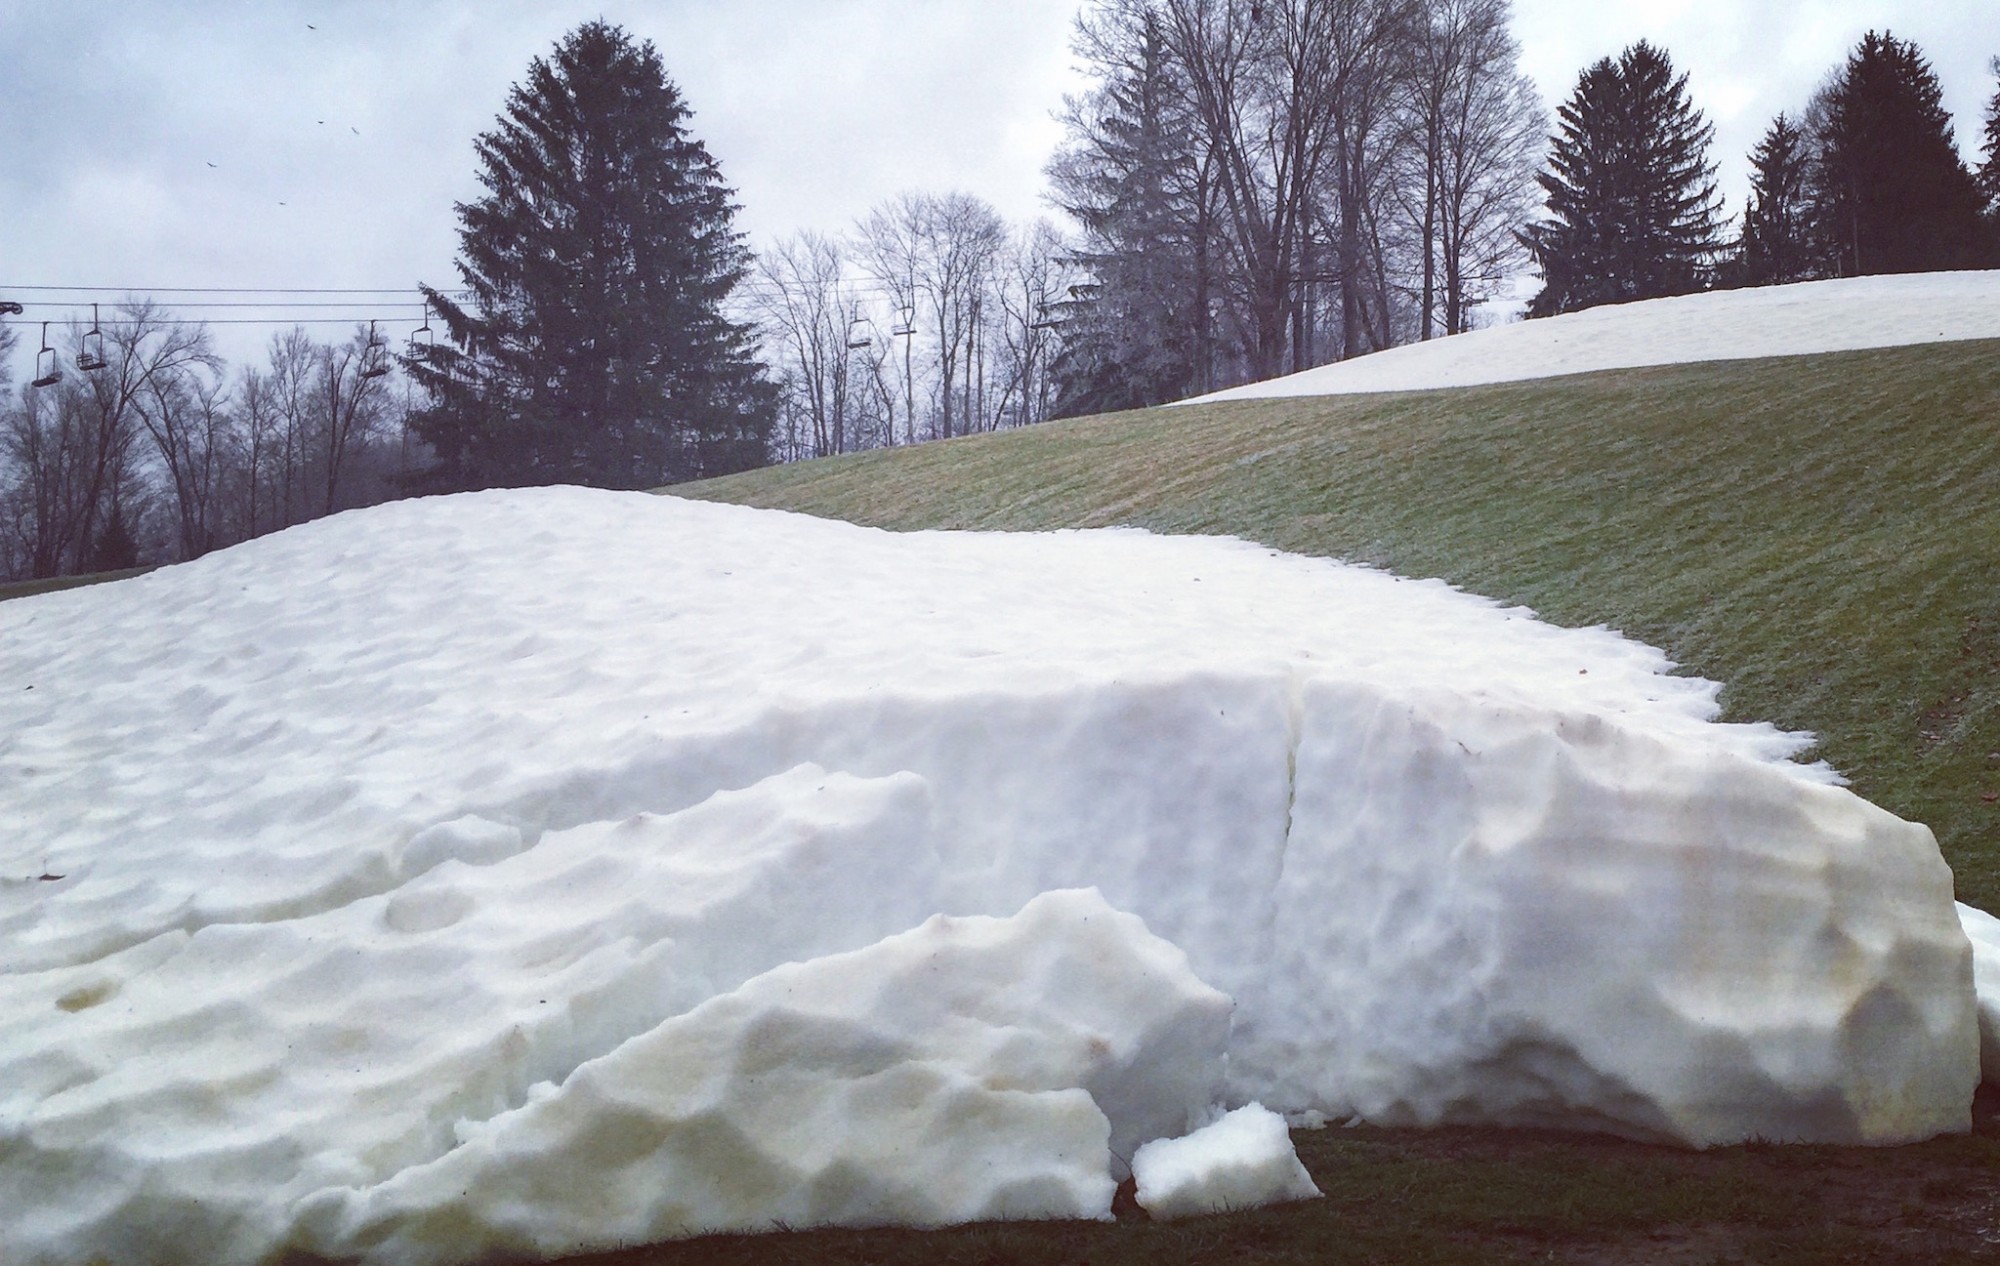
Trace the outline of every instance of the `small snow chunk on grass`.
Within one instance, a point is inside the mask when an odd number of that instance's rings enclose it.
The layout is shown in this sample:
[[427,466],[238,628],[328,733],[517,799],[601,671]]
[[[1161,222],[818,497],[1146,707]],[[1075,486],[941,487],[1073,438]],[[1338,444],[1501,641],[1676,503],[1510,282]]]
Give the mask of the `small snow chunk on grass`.
[[1180,1138],[1157,1139],[1142,1146],[1131,1160],[1138,1204],[1155,1218],[1169,1219],[1321,1197],[1321,1193],[1296,1155],[1284,1117],[1255,1102],[1230,1112],[1209,1125]]

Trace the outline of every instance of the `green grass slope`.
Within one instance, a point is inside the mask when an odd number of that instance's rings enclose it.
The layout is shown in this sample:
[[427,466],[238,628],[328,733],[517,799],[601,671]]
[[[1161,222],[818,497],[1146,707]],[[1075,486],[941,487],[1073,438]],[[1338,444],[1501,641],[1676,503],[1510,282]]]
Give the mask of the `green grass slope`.
[[1296,552],[1368,562],[1411,576],[1437,576],[1568,625],[1606,624],[1663,648],[1687,670],[1723,682],[1726,716],[1817,732],[1823,755],[1873,801],[1934,828],[1966,902],[2000,910],[2000,340],[1851,353],[1652,368],[1450,391],[1235,402],[1132,412],[944,443],[780,467],[671,489],[679,495],[789,509],[891,528],[1037,529],[1128,524],[1164,532],[1233,534]]

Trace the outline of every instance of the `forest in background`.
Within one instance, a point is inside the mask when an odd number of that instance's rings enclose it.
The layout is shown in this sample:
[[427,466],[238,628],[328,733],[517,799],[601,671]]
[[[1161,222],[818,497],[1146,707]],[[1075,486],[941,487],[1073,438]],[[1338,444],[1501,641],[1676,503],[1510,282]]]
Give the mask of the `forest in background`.
[[533,64],[479,148],[487,197],[459,208],[461,286],[423,289],[427,316],[420,335],[394,348],[367,327],[325,342],[296,327],[273,335],[262,364],[225,364],[204,325],[142,295],[51,333],[38,355],[32,326],[0,326],[0,578],[50,577],[184,559],[327,513],[420,492],[551,482],[647,487],[757,465],[940,439],[1161,402],[1475,327],[1529,275],[1542,279],[1530,315],[1706,288],[2000,263],[2000,92],[1986,111],[1982,163],[1963,161],[1922,50],[1873,32],[1751,154],[1751,196],[1739,216],[1723,214],[1710,127],[1666,51],[1641,43],[1586,68],[1551,120],[1520,68],[1507,0],[1091,0],[1077,16],[1073,46],[1092,87],[1065,104],[1065,140],[1046,166],[1054,217],[1015,225],[966,192],[911,190],[886,199],[842,235],[801,233],[751,249],[732,228],[730,194],[653,47],[604,22],[586,24]]

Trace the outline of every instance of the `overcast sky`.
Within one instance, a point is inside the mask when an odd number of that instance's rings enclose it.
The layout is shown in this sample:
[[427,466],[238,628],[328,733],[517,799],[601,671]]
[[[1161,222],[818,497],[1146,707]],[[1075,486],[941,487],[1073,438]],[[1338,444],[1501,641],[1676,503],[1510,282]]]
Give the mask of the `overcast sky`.
[[[1066,45],[1079,0],[465,0],[388,3],[329,0],[177,0],[176,4],[0,1],[0,296],[28,303],[27,320],[67,315],[19,286],[355,288],[453,282],[454,201],[477,195],[471,138],[491,124],[526,65],[578,22],[602,15],[653,41],[694,112],[693,127],[736,188],[752,244],[806,227],[837,233],[879,201],[905,189],[966,189],[1019,221],[1045,212],[1041,166],[1061,135],[1053,114],[1080,85]],[[1552,104],[1567,94],[1582,66],[1643,36],[1668,49],[1719,132],[1716,151],[1732,213],[1740,207],[1746,153],[1775,112],[1800,108],[1815,85],[1871,25],[1917,41],[1938,70],[1968,158],[1993,81],[1985,62],[2000,49],[2000,7],[1987,0],[1800,0],[1794,3],[1586,0],[1516,0],[1516,30],[1528,70]],[[261,346],[268,329],[217,328],[231,356]]]

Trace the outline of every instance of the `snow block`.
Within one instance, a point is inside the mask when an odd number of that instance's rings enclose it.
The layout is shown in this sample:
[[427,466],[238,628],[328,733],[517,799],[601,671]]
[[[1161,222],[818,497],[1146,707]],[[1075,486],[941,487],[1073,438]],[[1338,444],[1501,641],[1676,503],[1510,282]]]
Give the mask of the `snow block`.
[[[1559,629],[1449,588],[1228,541],[1107,532],[905,534],[664,497],[554,487],[409,501],[322,520],[136,579],[0,604],[0,1150],[0,1261],[249,1262],[288,1240],[303,1208],[326,1235],[398,1236],[391,1210],[429,1171],[589,1067],[771,972],[869,948],[936,915],[1013,917],[1046,891],[1091,888],[1184,954],[1191,975],[1233,998],[1222,1101],[1391,1124],[1463,1121],[1604,1130],[1697,1145],[1754,1137],[1884,1144],[1967,1127],[1981,1063],[1972,949],[1934,840],[1795,761],[1808,736],[1717,722],[1716,685],[1672,674],[1664,655],[1604,629]],[[1139,1019],[1070,1082],[1034,1082],[1033,1095],[1083,1094],[1106,1120],[1107,1178],[1145,1141],[1182,1134],[1210,1104],[1208,1029]],[[1058,973],[970,977],[1007,1012],[1071,1006]],[[1036,1099],[1051,1155],[1080,1138],[1074,1099]],[[943,1218],[948,1207],[825,1196],[768,1215],[894,1207]],[[631,1138],[649,1141],[685,1107],[660,1088]],[[830,1070],[857,1067],[852,1026],[823,1025]],[[958,1081],[894,1081],[933,1107]],[[517,1220],[485,1211],[496,1244],[543,1217]],[[958,1208],[1044,1208],[976,1194]]]
[[1142,1146],[1132,1160],[1137,1203],[1155,1218],[1166,1219],[1243,1209],[1322,1196],[1295,1152],[1284,1118],[1254,1101],[1183,1137],[1159,1139]]
[[302,1243],[324,1255],[406,1265],[509,1255],[551,1256],[717,1231],[892,1223],[923,1226],[996,1218],[1110,1218],[1113,1149],[1189,1123],[1220,1089],[1230,1004],[1188,972],[1185,956],[1089,890],[1039,896],[1012,919],[939,917],[865,949],[777,968],[584,1064],[559,1086],[538,1086],[523,1107],[461,1130],[460,1147],[369,1189],[320,1192],[298,1204]]
[[2000,1086],[2000,918],[1959,902],[1957,911],[1965,932],[1971,941],[1979,1024],[1982,1074],[1985,1081]]
[[1894,1143],[1967,1128],[1976,1057],[1968,947],[1952,908],[1951,877],[1930,834],[1838,788],[1803,781],[1782,766],[1640,730],[1621,719],[1412,688],[1393,695],[1328,681],[1307,688],[1285,883],[1277,894],[1271,963],[1244,991],[1232,1056],[1234,1093],[1384,1125],[1475,1123],[1594,1128],[1643,1139],[1706,1145],[1750,1140]]
[[645,814],[542,833],[530,849],[475,866],[447,859],[390,892],[308,916],[169,933],[117,954],[72,967],[0,976],[0,1208],[23,1212],[0,1220],[0,1262],[255,1262],[290,1236],[291,1204],[327,1186],[369,1186],[457,1147],[459,1132],[522,1105],[535,1085],[556,1080],[672,1017],[779,965],[849,949],[919,923],[937,908],[928,792],[914,776],[864,780],[803,766],[666,816]]

